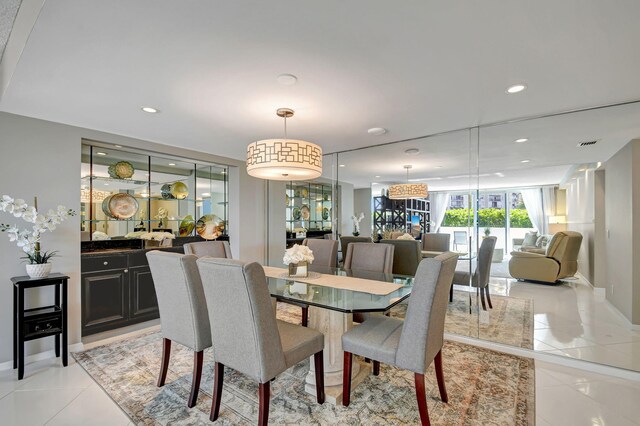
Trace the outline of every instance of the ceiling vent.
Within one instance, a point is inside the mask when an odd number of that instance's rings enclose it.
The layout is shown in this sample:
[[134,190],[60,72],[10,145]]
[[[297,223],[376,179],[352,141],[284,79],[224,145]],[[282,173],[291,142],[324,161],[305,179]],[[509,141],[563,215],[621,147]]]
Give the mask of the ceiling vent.
[[577,147],[585,147],[595,145],[597,142],[597,140],[592,140],[594,141],[587,141],[581,142],[577,144]]

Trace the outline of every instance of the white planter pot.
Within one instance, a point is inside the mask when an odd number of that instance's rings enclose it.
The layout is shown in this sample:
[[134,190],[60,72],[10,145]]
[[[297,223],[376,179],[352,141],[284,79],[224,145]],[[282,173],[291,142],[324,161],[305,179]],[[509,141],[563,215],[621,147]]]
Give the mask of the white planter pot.
[[51,271],[52,265],[50,262],[45,264],[26,264],[26,270],[27,274],[32,278],[46,278]]

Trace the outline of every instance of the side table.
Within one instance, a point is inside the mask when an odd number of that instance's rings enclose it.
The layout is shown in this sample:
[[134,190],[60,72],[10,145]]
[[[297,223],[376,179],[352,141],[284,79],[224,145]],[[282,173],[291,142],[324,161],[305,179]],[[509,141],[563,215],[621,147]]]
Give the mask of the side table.
[[[10,278],[13,284],[13,369],[18,368],[18,380],[24,379],[24,342],[50,336],[55,336],[55,356],[59,357],[62,348],[62,362],[65,368],[68,364],[68,341],[67,296],[68,276],[57,273],[53,273],[45,278],[32,278],[24,276]],[[25,309],[25,289],[41,287],[46,286],[55,286],[55,300],[53,305],[43,306],[29,309]]]

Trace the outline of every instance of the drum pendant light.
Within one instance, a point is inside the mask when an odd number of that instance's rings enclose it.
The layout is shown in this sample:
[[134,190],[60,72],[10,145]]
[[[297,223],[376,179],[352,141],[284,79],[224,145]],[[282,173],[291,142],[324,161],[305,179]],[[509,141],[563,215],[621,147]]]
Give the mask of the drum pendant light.
[[405,165],[404,167],[407,171],[407,183],[390,185],[389,188],[389,199],[422,199],[428,197],[428,188],[427,184],[421,183],[409,183],[409,170],[413,167],[410,165]]
[[281,108],[276,111],[278,116],[284,118],[284,139],[273,139],[261,140],[251,143],[247,148],[247,159],[246,163],[247,173],[251,176],[262,179],[286,181],[309,180],[322,176],[322,148],[312,142],[288,139],[287,134],[286,120],[294,115],[294,110],[287,108]]

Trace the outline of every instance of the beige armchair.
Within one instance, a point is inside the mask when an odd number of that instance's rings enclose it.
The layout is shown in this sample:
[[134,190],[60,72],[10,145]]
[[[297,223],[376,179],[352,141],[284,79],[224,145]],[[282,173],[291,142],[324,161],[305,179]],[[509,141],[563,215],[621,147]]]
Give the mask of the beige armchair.
[[509,263],[509,272],[512,277],[525,280],[553,283],[563,278],[574,276],[578,269],[577,259],[583,237],[580,233],[572,231],[563,231],[555,234],[548,245],[545,254],[517,251],[511,252],[511,259]]

